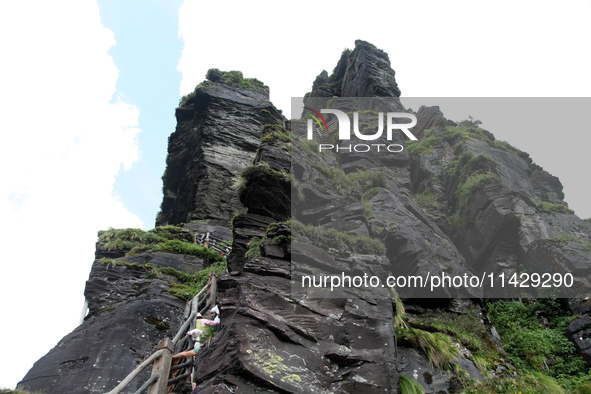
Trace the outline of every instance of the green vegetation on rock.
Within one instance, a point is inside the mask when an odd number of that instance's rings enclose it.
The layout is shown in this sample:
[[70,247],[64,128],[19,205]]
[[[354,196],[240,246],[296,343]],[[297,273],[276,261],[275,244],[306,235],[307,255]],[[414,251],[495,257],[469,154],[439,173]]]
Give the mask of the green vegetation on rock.
[[427,313],[417,317],[409,324],[416,328],[444,333],[474,352],[481,352],[481,356],[491,359],[492,355],[488,352],[494,351],[494,349],[489,347],[486,341],[486,331],[476,311],[471,311],[468,313],[458,314],[441,311],[436,311],[436,313]]
[[431,209],[438,210],[439,208],[435,201],[435,196],[433,193],[429,192],[425,192],[423,193],[415,194],[414,196],[417,203],[424,209]]
[[431,152],[432,148],[438,144],[442,140],[436,136],[430,136],[426,132],[424,137],[418,140],[414,141],[406,141],[406,149],[411,155],[426,154]]
[[475,192],[481,189],[488,184],[499,182],[500,180],[496,174],[497,168],[497,163],[486,155],[479,155],[475,156],[468,152],[465,152],[447,165],[447,173],[450,179],[450,184],[455,185],[452,191],[454,195],[456,203],[453,213],[449,218],[450,223],[452,227],[452,231],[456,233],[467,224],[472,219],[468,213],[469,203]]
[[425,354],[432,366],[443,368],[447,368],[449,363],[460,355],[459,350],[452,346],[450,337],[442,333],[437,332],[433,333],[423,330],[410,327],[408,328],[400,328],[396,330],[397,338],[397,342],[415,348]]
[[381,187],[374,187],[364,192],[361,197],[361,202],[363,206],[364,210],[364,214],[366,218],[368,221],[374,218],[373,212],[373,208],[372,207],[368,202],[370,200],[378,194],[383,188]]
[[211,88],[216,89],[214,83],[221,82],[231,86],[255,90],[267,93],[269,93],[269,87],[262,82],[255,78],[244,78],[242,72],[238,71],[221,71],[215,67],[207,71],[206,80],[197,86],[194,91],[182,97],[179,103],[179,108],[188,108],[195,100],[197,89],[202,88]]
[[295,236],[300,235],[307,237],[318,246],[322,246],[328,248],[333,248],[342,251],[348,250],[356,253],[367,254],[384,255],[386,250],[384,245],[381,241],[366,236],[349,234],[333,229],[304,224],[296,220],[291,220],[285,224],[290,225]]
[[513,154],[518,154],[522,152],[504,141],[496,140],[491,133],[479,127],[482,122],[480,121],[469,118],[460,122],[457,127],[451,126],[445,126],[443,131],[444,139],[452,146],[462,143],[465,139],[474,139],[486,142],[489,146],[506,151]]
[[193,255],[203,259],[207,263],[209,264],[222,261],[223,257],[217,252],[209,248],[191,243],[175,240],[170,240],[165,242],[156,244],[136,246],[127,253],[126,256],[131,256],[144,253],[155,252],[162,252]]
[[195,90],[184,96],[180,99],[178,108],[186,108],[190,106],[194,102],[196,95],[196,88]]
[[[485,142],[490,146],[494,148],[501,149],[510,153],[518,155],[520,151],[504,141],[496,140],[491,133],[479,127],[481,121],[470,119],[462,121],[456,126],[450,126],[446,124],[447,122],[444,117],[439,117],[436,121],[434,127],[426,131],[420,139],[416,141],[407,141],[406,145],[406,149],[411,155],[424,154],[430,153],[434,147],[443,141],[454,147],[454,151],[457,152],[456,148],[461,147],[466,140],[472,139]],[[439,130],[443,134],[434,134],[435,130]]]
[[[583,359],[577,353],[573,343],[565,335],[568,326],[575,317],[567,313],[560,306],[557,300],[551,299],[538,299],[527,303],[516,301],[500,301],[488,303],[489,317],[503,340],[503,347],[507,354],[508,361],[517,368],[520,374],[530,374],[521,378],[521,383],[529,383],[535,387],[546,384],[551,390],[537,392],[564,392],[564,389],[574,391],[580,386],[591,384],[591,377],[589,368]],[[543,371],[544,375],[535,373]],[[555,386],[562,387],[559,391]],[[526,392],[536,392],[532,389]]]
[[360,187],[362,192],[364,192],[377,187],[385,187],[386,183],[386,177],[382,171],[371,171],[373,170],[364,171],[360,170],[346,174],[342,169],[334,167],[325,167],[313,162],[312,167],[317,170],[322,175],[316,179],[330,185],[337,191],[340,193],[344,192],[355,187]]
[[[244,257],[251,258],[259,257],[263,255],[263,244],[273,244],[278,246],[284,249],[293,238],[289,235],[277,235],[271,238],[270,234],[284,223],[272,223],[268,225],[265,231],[265,237],[259,237],[255,236],[249,241],[247,245],[248,249]],[[289,227],[289,220],[285,225]]]
[[172,240],[177,240],[187,242],[193,242],[193,234],[187,229],[180,227],[168,225],[170,226],[161,226],[151,230],[147,231],[135,228],[119,229],[110,228],[106,230],[98,232],[98,246],[110,251],[117,250],[129,250],[142,245],[153,244],[165,242]]
[[[459,314],[439,310],[429,310],[419,315],[415,315],[411,318],[405,318],[405,323],[415,331],[405,330],[399,327],[396,332],[399,336],[398,340],[400,344],[415,347],[427,355],[427,351],[421,348],[430,348],[431,353],[441,353],[438,359],[449,360],[438,364],[440,368],[447,369],[465,387],[473,387],[477,382],[470,378],[469,374],[453,361],[448,359],[456,353],[450,354],[448,342],[456,351],[459,343],[469,351],[466,357],[472,361],[484,377],[490,375],[499,368],[507,370],[507,366],[504,359],[505,355],[497,349],[496,345],[489,339],[489,335],[482,321],[480,307],[473,307]],[[428,336],[430,332],[435,338]],[[507,371],[513,373],[515,369]],[[420,345],[421,340],[424,344]]]
[[400,394],[424,394],[425,392],[422,386],[417,382],[411,378],[404,375],[399,375]]
[[575,212],[567,207],[569,206],[567,206],[562,204],[554,203],[544,201],[537,205],[538,210],[542,212],[549,213],[559,213],[572,214]]
[[234,71],[221,71],[216,68],[212,68],[207,71],[206,77],[208,81],[214,82],[222,82],[229,85],[243,88],[257,90],[268,93],[270,88],[262,82],[255,78],[244,78],[242,72],[233,70]]
[[212,272],[218,274],[226,272],[226,261],[223,259],[216,261],[210,266],[198,272],[191,274],[168,267],[158,267],[151,263],[143,264],[125,261],[125,260],[103,258],[99,261],[105,265],[107,269],[112,266],[129,268],[142,270],[146,271],[145,279],[156,279],[161,278],[163,274],[169,275],[175,277],[180,283],[169,282],[169,288],[164,290],[172,295],[184,300],[188,300],[195,296],[207,283]]
[[556,380],[541,373],[537,372],[524,375],[518,375],[513,377],[507,376],[498,376],[494,375],[485,379],[481,382],[475,382],[461,392],[467,394],[499,394],[503,393],[512,394],[564,394],[565,391]]
[[240,198],[242,198],[247,189],[247,185],[255,178],[266,179],[271,183],[279,182],[280,183],[288,183],[292,182],[292,177],[289,173],[272,169],[267,162],[260,162],[260,163],[247,167],[243,170],[234,185],[234,187],[237,191]]
[[397,292],[393,286],[388,288],[391,298],[394,303],[394,324],[395,328],[401,327],[402,328],[406,328],[406,323],[405,325],[404,319],[406,318],[406,314],[405,310],[404,305]]
[[279,140],[287,143],[291,142],[291,136],[289,132],[282,125],[274,124],[267,124],[264,125],[261,133],[261,137],[263,141]]
[[128,257],[144,253],[161,252],[192,255],[201,258],[209,267],[192,275],[169,267],[158,267],[151,263],[141,264],[120,259],[113,259],[103,258],[100,262],[106,265],[108,270],[110,266],[119,266],[147,271],[146,278],[160,278],[164,274],[174,276],[180,283],[169,283],[169,287],[166,291],[182,299],[187,300],[193,297],[206,284],[211,272],[221,273],[226,271],[226,262],[220,253],[208,248],[194,244],[193,232],[185,228],[174,226],[161,226],[149,231],[145,231],[138,229],[111,229],[99,232],[99,238],[98,245],[108,250],[115,250],[128,251],[125,256]]
[[[403,325],[398,325],[396,331],[398,344],[414,347],[426,355],[432,365],[449,370],[464,384],[463,393],[586,393],[591,386],[591,376],[589,367],[577,353],[573,344],[565,335],[567,327],[575,317],[564,310],[556,299],[540,299],[527,302],[515,301],[487,301],[488,316],[502,339],[504,353],[490,340],[478,308],[459,314],[437,310],[427,311],[420,315],[403,319],[409,328],[405,329]],[[466,372],[452,362],[457,353],[449,349],[451,342],[458,342],[472,352],[467,357],[472,360],[484,378],[481,383],[470,379]]]
[[317,155],[322,156],[326,155],[326,151],[319,152],[318,144],[316,141],[307,139],[292,135],[291,137],[292,141],[296,141],[295,145],[304,156],[315,159]]
[[564,246],[571,242],[579,244],[577,247],[582,250],[586,252],[591,252],[591,242],[584,240],[581,238],[569,233],[564,233],[559,235],[552,238],[544,239],[547,241],[555,244],[560,246]]
[[260,257],[261,255],[261,249],[264,242],[264,238],[254,236],[247,244],[248,249],[246,253],[245,252],[245,257],[250,258]]

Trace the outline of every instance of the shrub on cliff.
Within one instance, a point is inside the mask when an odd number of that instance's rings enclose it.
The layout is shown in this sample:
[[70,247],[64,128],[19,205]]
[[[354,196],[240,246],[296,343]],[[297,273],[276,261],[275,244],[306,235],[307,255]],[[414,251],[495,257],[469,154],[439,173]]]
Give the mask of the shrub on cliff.
[[591,377],[588,366],[577,352],[573,344],[564,334],[568,326],[575,317],[568,313],[563,311],[558,301],[551,299],[542,299],[528,303],[502,300],[488,303],[489,317],[503,340],[503,348],[507,352],[508,360],[523,373],[531,373],[535,371],[543,371],[556,380],[565,388],[572,390],[581,384],[591,383]]
[[452,346],[450,338],[446,335],[438,332],[434,333],[418,329],[410,328],[405,329],[400,329],[396,330],[398,343],[402,344],[406,344],[423,352],[431,364],[436,367],[443,368],[447,367],[448,363],[460,356],[459,350]]
[[268,93],[269,89],[264,83],[259,80],[255,78],[244,78],[242,72],[234,70],[232,71],[222,71],[216,68],[211,68],[213,69],[209,69],[206,75],[207,80],[215,83],[220,82],[225,83],[229,85],[243,88],[257,90],[262,91]]
[[285,172],[275,170],[266,163],[262,162],[244,169],[234,186],[238,193],[239,198],[242,204],[252,213],[273,217],[280,220],[285,219],[290,216],[291,208],[291,185],[292,179],[291,175]]
[[266,124],[263,128],[261,134],[262,139],[265,141],[277,140],[285,142],[291,142],[291,137],[289,132],[282,125],[274,124]]
[[175,277],[179,283],[169,282],[169,288],[162,290],[168,293],[183,300],[188,300],[195,296],[207,283],[212,273],[219,274],[226,272],[226,261],[219,255],[220,259],[215,260],[210,266],[193,274],[191,274],[168,267],[158,267],[151,263],[142,264],[133,262],[129,262],[121,259],[112,259],[104,258],[100,260],[100,263],[106,265],[106,269],[113,267],[122,267],[134,269],[145,270],[146,272],[145,279],[157,279],[161,278],[163,274]]
[[561,204],[553,203],[544,201],[537,205],[538,210],[545,213],[559,213],[572,214],[575,212],[574,211],[568,208],[568,206]]
[[361,254],[367,254],[384,255],[386,251],[384,244],[380,240],[361,235],[351,234],[345,233],[334,229],[304,224],[296,220],[290,220],[288,223],[291,227],[294,234],[298,234],[308,238],[318,246],[322,246],[328,248],[333,248],[342,251],[349,250]]
[[135,228],[119,229],[110,228],[106,230],[98,232],[98,246],[108,250],[130,250],[139,246],[166,242],[170,240],[176,240],[186,242],[193,242],[193,236],[190,231],[181,227],[173,226],[161,226],[148,231]]
[[468,213],[469,204],[474,194],[488,184],[500,182],[499,176],[497,174],[497,163],[492,159],[485,155],[474,155],[469,152],[465,152],[457,157],[447,165],[447,174],[449,178],[449,190],[455,204],[449,219],[453,232],[456,233],[466,226],[471,219]]

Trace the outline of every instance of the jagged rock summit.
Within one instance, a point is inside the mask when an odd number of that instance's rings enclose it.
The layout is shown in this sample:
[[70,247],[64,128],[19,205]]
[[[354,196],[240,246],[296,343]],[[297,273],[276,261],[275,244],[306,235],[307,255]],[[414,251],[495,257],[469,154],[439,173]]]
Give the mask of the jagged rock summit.
[[[194,234],[210,234],[231,244],[232,234],[230,227],[233,215],[243,209],[233,186],[239,173],[253,161],[261,136],[262,125],[284,119],[269,101],[269,89],[259,80],[244,78],[239,71],[223,72],[213,69],[208,72],[207,79],[181,101],[176,111],[177,127],[169,138],[169,153],[163,181],[163,200],[156,229],[146,232],[136,229],[100,231],[94,261],[85,290],[88,312],[82,323],[35,364],[19,384],[19,388],[54,393],[104,393],[113,388],[143,360],[150,355],[163,337],[173,338],[182,323],[186,304],[196,285],[206,279],[209,271],[216,269],[223,260],[221,255],[213,256],[194,247]],[[141,386],[145,374],[127,388],[133,392]]]
[[[349,289],[330,297],[313,297],[293,291],[293,272],[419,275],[440,271],[461,275],[483,265],[494,272],[508,274],[557,265],[578,274],[577,286],[584,289],[590,268],[591,224],[573,214],[566,205],[559,180],[537,166],[527,154],[497,140],[474,121],[452,122],[436,107],[418,109],[414,143],[397,134],[392,140],[405,150],[395,155],[377,155],[321,153],[302,138],[306,124],[297,118],[288,122],[268,100],[268,89],[260,81],[243,78],[242,73],[211,69],[205,82],[183,99],[176,111],[177,127],[169,139],[166,173],[163,177],[163,202],[156,229],[146,232],[113,229],[101,234],[85,294],[90,308],[84,322],[34,365],[18,387],[57,393],[101,393],[110,390],[153,350],[160,339],[173,336],[181,323],[186,295],[195,290],[202,272],[219,271],[217,302],[221,311],[220,331],[203,346],[196,358],[194,393],[397,393],[412,388],[429,393],[449,393],[499,383],[549,385],[548,380],[511,363],[511,349],[503,350],[504,339],[495,306],[485,301],[482,291],[459,298],[457,293],[441,292],[438,298],[402,297],[387,287],[367,293]],[[344,51],[332,74],[322,71],[304,100],[311,107],[356,97],[392,99],[391,108],[405,113],[388,55],[371,44],[358,39],[353,50]],[[577,351],[591,360],[589,341],[591,304],[586,293],[549,304],[527,299],[534,323],[548,334],[557,315],[566,320],[571,312],[582,316],[571,321],[568,331]],[[194,248],[193,235],[208,232],[233,244],[225,272],[218,257]],[[543,354],[546,371],[558,375],[561,358],[572,355]],[[374,109],[360,114],[360,123],[376,122]],[[540,362],[537,354],[524,362]],[[192,392],[185,386],[173,392]],[[330,131],[321,138],[334,139]],[[132,393],[141,381],[129,388]]]
[[242,208],[232,187],[235,179],[246,166],[251,164],[258,146],[263,125],[275,122],[283,118],[277,109],[269,102],[269,88],[255,78],[245,79],[239,71],[223,72],[212,68],[207,75],[207,80],[197,86],[194,92],[184,97],[176,111],[177,126],[175,131],[169,138],[167,165],[163,180],[163,199],[160,212],[156,220],[156,225],[187,223],[193,220],[209,220],[218,224],[229,226],[229,219]]
[[345,49],[330,78],[325,70],[318,75],[313,83],[312,90],[307,96],[314,97],[399,97],[401,92],[395,79],[395,72],[391,67],[388,54],[377,48],[372,44],[362,40],[356,40],[354,50]]

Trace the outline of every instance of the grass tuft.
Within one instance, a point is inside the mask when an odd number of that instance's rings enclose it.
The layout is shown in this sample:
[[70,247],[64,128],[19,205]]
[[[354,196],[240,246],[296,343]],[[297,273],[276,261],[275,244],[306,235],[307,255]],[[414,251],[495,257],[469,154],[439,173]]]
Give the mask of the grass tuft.
[[556,213],[573,214],[574,212],[573,210],[569,209],[567,205],[559,204],[544,201],[537,205],[538,210],[545,213]]
[[296,220],[290,220],[289,224],[292,228],[293,233],[305,236],[319,246],[336,249],[340,251],[344,251],[348,250],[356,253],[365,254],[384,255],[386,251],[384,244],[380,241],[366,236],[349,234],[333,229],[328,229],[323,227],[304,224]]
[[[541,371],[548,375],[548,379],[556,379],[566,390],[572,390],[581,385],[591,383],[591,377],[588,366],[577,352],[572,342],[564,335],[569,325],[575,317],[564,311],[559,302],[553,299],[540,299],[527,303],[516,301],[506,301],[488,302],[489,317],[503,340],[503,347],[507,354],[507,360],[523,373],[530,373]],[[544,379],[538,376],[536,380]]]
[[460,355],[459,350],[451,345],[451,340],[447,335],[440,333],[431,333],[423,330],[412,328],[397,330],[397,339],[400,343],[404,343],[408,344],[416,349],[421,350],[426,356],[432,366],[442,368],[446,368],[449,363]]
[[404,375],[399,375],[400,394],[425,394],[423,387],[416,381]]

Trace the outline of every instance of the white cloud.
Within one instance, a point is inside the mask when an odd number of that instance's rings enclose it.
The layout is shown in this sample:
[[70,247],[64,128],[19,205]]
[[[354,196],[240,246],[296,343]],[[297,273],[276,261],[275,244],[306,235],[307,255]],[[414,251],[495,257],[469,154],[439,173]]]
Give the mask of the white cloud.
[[[115,44],[113,32],[101,26],[97,2],[89,0],[64,0],[57,2],[34,1],[4,2],[0,5],[0,31],[3,61],[0,65],[0,131],[0,165],[2,169],[0,185],[0,216],[3,220],[1,233],[3,257],[0,267],[0,314],[3,320],[2,335],[5,340],[0,369],[0,386],[14,386],[38,358],[44,354],[77,325],[83,302],[83,290],[93,259],[97,231],[111,227],[143,227],[141,221],[127,210],[112,191],[116,175],[120,170],[129,168],[139,155],[137,141],[139,111],[131,105],[118,101],[112,102],[118,74],[112,59],[106,52]],[[27,345],[26,350],[18,347],[21,340]]]
[[223,6],[210,2],[186,0],[180,8],[179,33],[185,44],[178,68],[182,73],[181,94],[186,94],[204,79],[207,69],[214,67],[224,70],[237,69],[243,71],[246,77],[257,77],[271,87],[271,98],[274,103],[289,114],[289,97],[300,96],[310,90],[312,81],[324,69],[331,73],[343,48],[353,47],[355,39],[367,40],[388,53],[404,96],[417,97],[459,97],[588,96],[591,89],[591,59],[588,48],[591,29],[587,19],[591,12],[591,1],[580,0],[558,3],[551,1],[525,0],[517,2],[508,0],[481,2],[451,0],[395,1],[385,2],[377,0],[328,2],[304,0],[281,7],[274,1],[225,1]]

